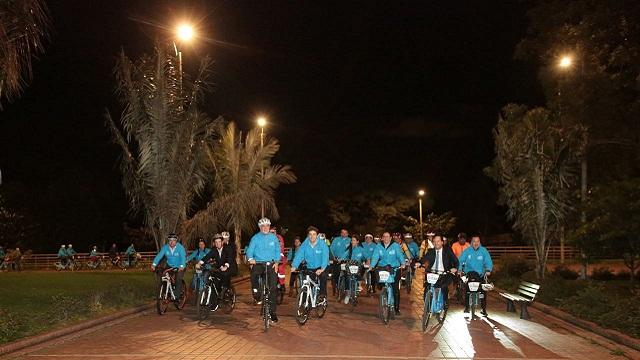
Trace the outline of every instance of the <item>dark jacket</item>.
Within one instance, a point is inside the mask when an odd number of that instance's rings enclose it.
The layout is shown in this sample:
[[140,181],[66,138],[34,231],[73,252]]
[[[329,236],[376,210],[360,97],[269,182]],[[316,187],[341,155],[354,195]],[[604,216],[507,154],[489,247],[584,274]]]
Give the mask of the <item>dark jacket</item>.
[[219,254],[218,249],[214,247],[208,254],[203,257],[201,261],[208,263],[211,259],[215,263],[214,267],[219,268],[226,265],[224,264],[229,264],[229,269],[231,270],[235,259],[233,258],[230,250],[228,246],[223,246],[221,254]]
[[[458,268],[459,263],[458,259],[453,252],[450,247],[442,247],[442,261],[445,272],[453,268]],[[428,250],[426,254],[422,257],[421,261],[420,261],[425,268],[430,270],[433,265],[435,261],[436,250],[433,248]]]

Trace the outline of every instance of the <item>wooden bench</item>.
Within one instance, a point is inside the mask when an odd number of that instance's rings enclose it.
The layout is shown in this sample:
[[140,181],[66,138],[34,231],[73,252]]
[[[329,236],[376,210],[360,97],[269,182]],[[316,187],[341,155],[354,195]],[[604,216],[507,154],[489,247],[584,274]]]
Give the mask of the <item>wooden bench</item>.
[[528,305],[534,301],[536,295],[540,288],[540,285],[522,281],[520,284],[517,291],[517,294],[508,293],[504,292],[500,292],[500,295],[507,300],[507,312],[516,312],[515,303],[520,303],[520,319],[531,319],[527,309]]

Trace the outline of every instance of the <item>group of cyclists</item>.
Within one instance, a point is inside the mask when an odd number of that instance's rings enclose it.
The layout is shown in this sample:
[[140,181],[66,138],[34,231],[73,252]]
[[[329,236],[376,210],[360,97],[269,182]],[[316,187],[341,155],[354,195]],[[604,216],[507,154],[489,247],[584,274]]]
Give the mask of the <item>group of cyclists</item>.
[[[480,236],[475,234],[467,241],[467,235],[461,232],[453,244],[448,244],[446,237],[430,232],[421,244],[417,244],[410,233],[405,234],[385,232],[378,237],[366,233],[362,242],[359,236],[351,234],[345,229],[340,230],[340,235],[330,240],[314,226],[309,227],[304,241],[299,237],[294,238],[294,245],[285,258],[283,238],[276,232],[269,219],[263,218],[258,221],[260,231],[253,236],[245,252],[245,259],[251,267],[251,291],[256,303],[261,301],[260,280],[265,274],[268,281],[266,286],[271,294],[284,291],[285,267],[288,261],[291,265],[289,285],[291,295],[296,289],[296,279],[302,269],[319,283],[319,303],[326,302],[328,277],[331,277],[333,292],[339,291],[338,280],[344,267],[339,266],[345,262],[360,264],[363,271],[358,274],[358,289],[365,271],[369,272],[373,283],[372,292],[376,291],[376,273],[371,269],[386,269],[398,274],[392,279],[394,315],[400,315],[400,284],[409,274],[419,268],[442,274],[443,280],[437,285],[442,289],[445,307],[449,306],[449,286],[455,284],[458,290],[462,274],[473,281],[486,282],[493,268],[490,254],[481,244]],[[187,261],[194,260],[197,268],[208,270],[214,267],[223,274],[227,287],[232,276],[238,273],[234,246],[229,244],[229,234],[225,232],[223,236],[216,233],[212,250],[208,249],[204,240],[200,239],[197,249],[187,256],[185,249],[174,234],[169,236],[168,243],[162,248],[153,261],[152,270],[164,259],[169,267],[176,269],[176,293],[181,295],[183,279]],[[277,301],[268,301],[269,315],[272,322],[278,322]],[[481,314],[486,315],[486,296],[481,296]],[[469,313],[467,291],[464,311]]]
[[[115,242],[109,250],[108,255],[110,262],[113,267],[119,267],[123,269],[136,267],[135,266],[140,257],[135,248],[133,243],[131,243],[122,256],[118,251]],[[72,244],[62,244],[59,249],[57,254],[58,262],[55,267],[59,270],[72,270],[82,268],[81,264],[77,261],[79,253],[74,249]],[[103,258],[97,248],[97,246],[93,246],[92,250],[87,254],[88,260],[86,264],[87,268],[92,269],[96,269],[100,267],[104,268],[107,264],[103,262]]]

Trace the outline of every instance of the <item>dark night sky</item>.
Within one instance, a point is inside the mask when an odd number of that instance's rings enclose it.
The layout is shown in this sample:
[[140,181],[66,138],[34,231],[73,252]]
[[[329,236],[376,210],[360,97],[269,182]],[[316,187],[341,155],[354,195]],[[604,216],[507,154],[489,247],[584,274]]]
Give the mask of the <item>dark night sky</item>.
[[[501,210],[495,207],[495,185],[481,173],[494,156],[491,133],[499,109],[508,102],[540,103],[535,67],[512,60],[515,45],[525,33],[528,2],[504,1],[341,2],[227,1],[64,1],[48,1],[56,31],[46,53],[35,64],[35,78],[23,97],[0,113],[0,164],[6,184],[20,184],[26,198],[49,192],[53,204],[62,201],[98,212],[115,225],[127,220],[125,201],[114,166],[118,151],[109,143],[102,115],[105,108],[119,112],[114,100],[112,71],[118,51],[122,48],[132,57],[151,50],[154,37],[168,36],[162,30],[141,22],[162,23],[189,13],[201,21],[201,32],[213,41],[203,41],[184,51],[187,70],[194,66],[198,57],[209,53],[215,60],[215,89],[205,110],[211,115],[220,114],[248,129],[257,113],[266,113],[271,122],[268,132],[279,138],[283,146],[277,161],[293,165],[300,183],[281,189],[279,201],[284,217],[305,213],[308,220],[323,227],[329,224],[319,203],[337,194],[379,189],[411,195],[421,186],[429,189],[432,206],[439,211],[452,210],[459,218],[460,230],[501,231]],[[88,192],[95,204],[86,206]]]

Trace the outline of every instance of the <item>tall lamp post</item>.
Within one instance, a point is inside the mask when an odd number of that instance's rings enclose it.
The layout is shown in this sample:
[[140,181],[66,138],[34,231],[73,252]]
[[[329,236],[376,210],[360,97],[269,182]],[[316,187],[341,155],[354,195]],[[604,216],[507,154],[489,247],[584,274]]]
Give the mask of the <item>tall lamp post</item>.
[[422,203],[422,199],[425,194],[425,190],[420,190],[418,191],[419,209],[419,216],[420,236],[420,240],[422,243],[423,239],[423,214]]
[[[184,23],[176,27],[176,36],[178,41],[184,44],[192,41],[195,36],[195,32],[192,25]],[[183,78],[182,57],[182,51],[179,50],[175,40],[173,44],[175,50],[178,61],[180,81],[180,92],[182,93]]]
[[[260,135],[260,142],[261,150],[263,149],[264,145],[264,127],[266,126],[267,122],[266,118],[264,116],[260,116],[257,120],[257,123],[261,130]],[[262,219],[265,215],[265,213],[264,198],[261,202],[261,215]],[[261,167],[261,175],[264,179],[264,168],[262,164]]]

